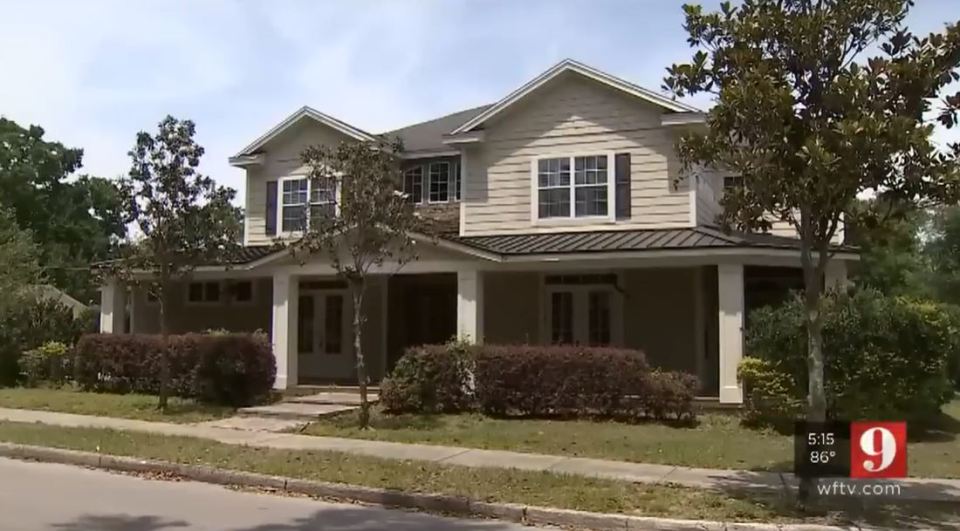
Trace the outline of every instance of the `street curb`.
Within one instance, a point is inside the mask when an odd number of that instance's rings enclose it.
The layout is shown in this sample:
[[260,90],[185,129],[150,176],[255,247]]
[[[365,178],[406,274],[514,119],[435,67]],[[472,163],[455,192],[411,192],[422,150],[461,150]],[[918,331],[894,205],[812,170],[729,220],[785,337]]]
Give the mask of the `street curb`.
[[56,463],[128,472],[168,474],[200,482],[234,486],[256,487],[325,498],[459,515],[470,515],[536,525],[564,526],[597,530],[733,531],[850,531],[857,528],[803,524],[742,523],[629,516],[620,514],[609,514],[513,504],[483,502],[461,497],[437,494],[409,493],[385,489],[282,477],[196,465],[180,464],[64,449],[0,442],[0,457]]

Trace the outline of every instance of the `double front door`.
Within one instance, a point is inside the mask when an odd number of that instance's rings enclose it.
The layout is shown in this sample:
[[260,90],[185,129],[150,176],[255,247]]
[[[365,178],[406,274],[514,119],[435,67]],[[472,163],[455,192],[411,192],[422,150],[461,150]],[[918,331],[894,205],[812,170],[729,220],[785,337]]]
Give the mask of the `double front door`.
[[352,314],[352,305],[347,290],[336,290],[302,290],[298,302],[298,335],[299,369],[301,375],[306,378],[321,380],[333,380],[349,379],[353,374],[352,337],[349,318]]

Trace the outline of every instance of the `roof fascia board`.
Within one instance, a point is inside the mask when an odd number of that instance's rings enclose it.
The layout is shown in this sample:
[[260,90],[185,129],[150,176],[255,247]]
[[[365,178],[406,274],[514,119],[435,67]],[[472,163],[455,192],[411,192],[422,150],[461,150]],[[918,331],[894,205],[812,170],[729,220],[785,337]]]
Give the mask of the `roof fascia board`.
[[501,112],[516,102],[564,72],[571,71],[592,79],[672,111],[684,113],[699,113],[703,111],[694,107],[668,98],[657,93],[641,87],[573,60],[568,59],[561,62],[511,93],[489,108],[450,133],[451,136],[467,132],[485,122]]
[[304,106],[292,114],[241,150],[234,158],[239,158],[250,154],[270,141],[302,119],[309,117],[329,127],[355,139],[365,141],[371,141],[376,140],[374,136],[346,123],[309,107]]

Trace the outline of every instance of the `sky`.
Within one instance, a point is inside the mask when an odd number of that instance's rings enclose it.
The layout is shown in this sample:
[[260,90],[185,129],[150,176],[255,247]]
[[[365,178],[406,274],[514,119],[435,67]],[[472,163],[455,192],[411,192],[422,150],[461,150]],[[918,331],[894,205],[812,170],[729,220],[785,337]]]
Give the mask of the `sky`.
[[[681,2],[673,0],[330,0],[0,0],[0,115],[22,124],[42,125],[49,138],[84,150],[84,173],[113,178],[129,171],[128,153],[139,130],[153,131],[166,114],[196,122],[198,142],[207,149],[200,169],[221,183],[236,188],[243,203],[243,171],[226,163],[233,154],[305,104],[373,133],[386,131],[497,100],[564,58],[572,58],[648,88],[659,90],[667,66],[691,57],[682,28]],[[960,0],[919,0],[907,23],[916,34],[939,30],[950,17],[960,18]],[[956,131],[937,134],[940,141],[960,140]],[[708,108],[708,98],[688,99],[689,103]],[[717,7],[717,1],[704,1],[705,8]]]

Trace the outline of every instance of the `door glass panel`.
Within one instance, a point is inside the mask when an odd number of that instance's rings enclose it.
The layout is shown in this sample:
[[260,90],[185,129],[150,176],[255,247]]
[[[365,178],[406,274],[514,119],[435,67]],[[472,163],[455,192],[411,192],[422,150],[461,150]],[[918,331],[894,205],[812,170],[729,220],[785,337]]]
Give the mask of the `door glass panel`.
[[589,344],[594,345],[604,346],[610,344],[611,330],[611,314],[610,293],[606,291],[590,291],[588,298],[588,324]]
[[551,297],[551,342],[557,344],[568,344],[573,342],[573,292],[552,292]]
[[343,295],[327,295],[325,299],[324,348],[325,353],[330,354],[339,354],[343,352]]
[[301,295],[298,300],[298,350],[299,353],[313,353],[314,323],[314,317],[315,313],[314,302],[314,297],[311,295]]

